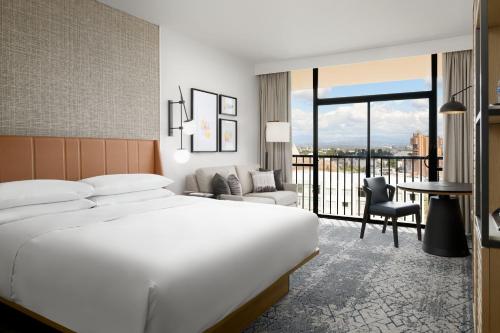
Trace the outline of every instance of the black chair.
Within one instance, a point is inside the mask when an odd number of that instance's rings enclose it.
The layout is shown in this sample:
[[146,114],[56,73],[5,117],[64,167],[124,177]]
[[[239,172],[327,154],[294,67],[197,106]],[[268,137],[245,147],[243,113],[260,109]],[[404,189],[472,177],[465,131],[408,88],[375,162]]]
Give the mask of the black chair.
[[385,233],[389,217],[392,221],[394,242],[394,246],[398,248],[397,218],[414,214],[416,218],[418,240],[421,240],[421,220],[420,207],[418,204],[408,203],[393,202],[394,195],[396,190],[394,186],[387,184],[384,177],[375,177],[371,178],[365,178],[363,189],[366,195],[366,201],[360,237],[363,238],[366,226],[366,223],[370,223],[370,215],[375,215],[384,217],[384,223],[382,233]]

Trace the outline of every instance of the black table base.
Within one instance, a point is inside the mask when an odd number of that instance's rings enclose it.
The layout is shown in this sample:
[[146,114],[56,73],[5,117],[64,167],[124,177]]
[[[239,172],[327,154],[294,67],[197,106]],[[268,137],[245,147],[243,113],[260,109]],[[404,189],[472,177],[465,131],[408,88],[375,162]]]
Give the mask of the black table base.
[[439,256],[452,257],[464,257],[470,255],[465,234],[464,225],[460,210],[459,202],[457,198],[451,198],[447,195],[443,195],[438,197],[435,196],[430,198],[429,209],[422,248],[427,253]]

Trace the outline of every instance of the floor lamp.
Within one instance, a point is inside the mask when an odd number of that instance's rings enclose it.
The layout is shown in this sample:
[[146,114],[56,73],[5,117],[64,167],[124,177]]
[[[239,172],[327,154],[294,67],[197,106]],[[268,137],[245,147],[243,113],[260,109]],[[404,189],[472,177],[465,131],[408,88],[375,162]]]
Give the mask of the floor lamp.
[[267,170],[269,169],[268,156],[268,148],[267,144],[280,143],[286,143],[290,142],[290,123],[288,122],[270,121],[272,122],[267,122],[266,127],[266,141],[265,164],[265,169]]

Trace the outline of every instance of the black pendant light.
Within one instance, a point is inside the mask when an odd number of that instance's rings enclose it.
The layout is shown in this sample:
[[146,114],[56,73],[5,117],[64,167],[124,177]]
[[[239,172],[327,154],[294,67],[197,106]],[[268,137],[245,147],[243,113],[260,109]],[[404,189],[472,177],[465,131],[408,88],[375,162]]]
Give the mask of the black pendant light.
[[440,113],[447,114],[460,114],[465,113],[467,109],[465,105],[455,99],[455,96],[459,94],[472,87],[473,86],[469,86],[465,88],[456,93],[451,96],[451,100],[441,106],[440,111]]

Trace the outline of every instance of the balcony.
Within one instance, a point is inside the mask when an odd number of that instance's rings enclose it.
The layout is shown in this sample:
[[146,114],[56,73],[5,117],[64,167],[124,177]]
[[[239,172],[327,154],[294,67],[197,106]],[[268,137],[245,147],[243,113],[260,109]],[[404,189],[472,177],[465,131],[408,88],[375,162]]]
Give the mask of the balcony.
[[[318,212],[321,215],[343,218],[362,218],[365,204],[365,196],[362,190],[366,169],[366,157],[346,155],[319,155],[319,183]],[[427,157],[421,156],[375,156],[370,159],[370,166],[371,176],[384,176],[389,184],[395,186],[399,183],[413,181],[426,181],[428,176]],[[298,206],[313,211],[313,193],[312,189],[313,179],[313,159],[311,155],[293,155],[292,181],[298,185]],[[428,204],[428,195],[406,192],[408,191],[397,190],[394,199],[396,201],[419,203],[424,217],[427,212]],[[413,215],[399,219],[402,222],[415,223]],[[439,157],[439,164],[442,164],[442,157]],[[442,177],[440,171],[437,178]]]

